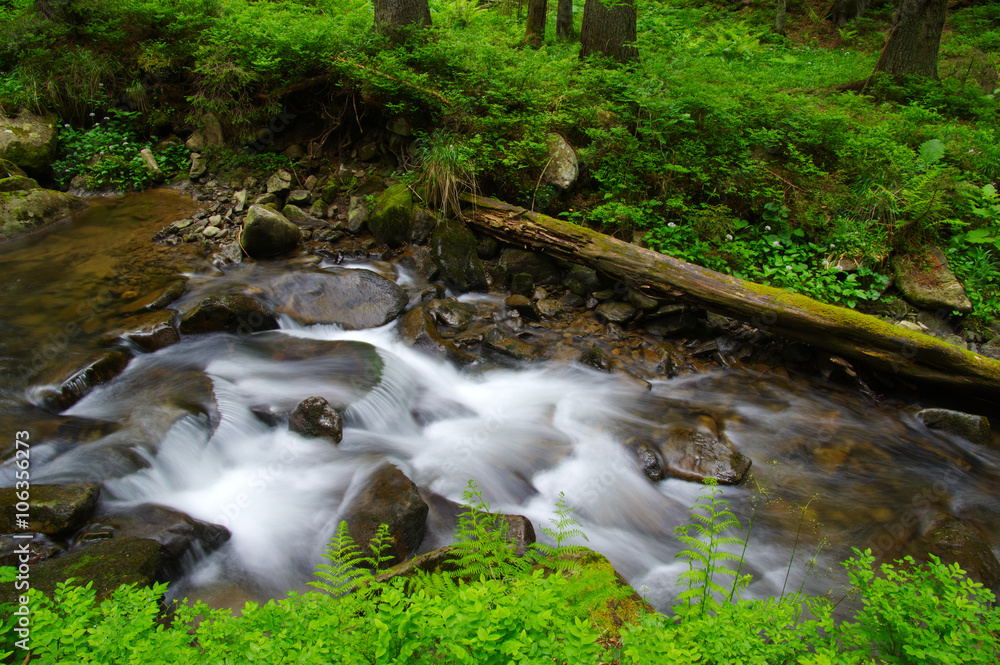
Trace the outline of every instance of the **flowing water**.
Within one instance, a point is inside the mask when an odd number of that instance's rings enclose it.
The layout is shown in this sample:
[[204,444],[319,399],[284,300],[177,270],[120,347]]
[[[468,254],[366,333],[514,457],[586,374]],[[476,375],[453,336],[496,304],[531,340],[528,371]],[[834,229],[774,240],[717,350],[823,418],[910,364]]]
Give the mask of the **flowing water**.
[[[303,327],[283,319],[281,330],[251,335],[197,335],[155,353],[139,354],[119,377],[95,390],[61,416],[43,414],[29,402],[38,373],[14,371],[40,344],[79,320],[74,303],[100,297],[104,305],[62,342],[70,357],[93,346],[100,330],[182,271],[195,272],[180,308],[214,289],[252,289],[262,277],[292,268],[280,261],[218,271],[187,255],[138,259],[129,253],[165,223],[189,213],[175,196],[154,194],[114,204],[27,241],[0,247],[5,283],[0,333],[6,346],[3,424],[12,428],[23,420],[43,431],[46,419],[99,424],[87,440],[55,433],[32,448],[32,482],[102,481],[106,506],[157,503],[230,528],[232,538],[223,548],[194,563],[177,589],[222,604],[277,596],[305,585],[334,529],[369,472],[386,459],[395,464],[426,493],[458,500],[472,478],[495,509],[527,516],[537,526],[547,526],[561,492],[583,526],[588,546],[601,552],[655,607],[666,608],[678,592],[673,582],[683,569],[672,531],[686,521],[702,487],[680,480],[649,481],[621,442],[684,422],[723,432],[754,462],[754,480],[724,492],[745,524],[754,519],[744,570],[756,576],[749,593],[764,596],[799,587],[821,594],[842,583],[837,564],[857,545],[891,558],[925,522],[944,512],[970,520],[1000,543],[1000,453],[925,429],[911,414],[821,382],[729,368],[654,382],[652,389],[575,364],[542,363],[515,368],[484,365],[460,369],[400,344],[394,326],[349,333],[332,326]],[[344,409],[344,439],[339,445],[300,436],[258,414],[286,411],[315,394]],[[414,290],[420,279],[398,267],[377,265]],[[430,531],[423,549],[447,542],[448,534]],[[10,463],[0,466],[0,482],[10,484]],[[106,233],[94,241],[85,238],[102,224]],[[482,293],[465,299],[493,301]],[[129,274],[140,263],[144,277]]]

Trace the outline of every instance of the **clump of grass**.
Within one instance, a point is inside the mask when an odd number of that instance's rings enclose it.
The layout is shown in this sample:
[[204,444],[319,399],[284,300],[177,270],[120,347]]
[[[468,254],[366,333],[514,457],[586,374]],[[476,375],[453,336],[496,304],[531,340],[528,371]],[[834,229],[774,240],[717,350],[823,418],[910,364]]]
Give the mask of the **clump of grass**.
[[476,166],[473,158],[474,152],[473,147],[462,141],[460,137],[445,131],[437,131],[429,136],[416,153],[419,164],[414,176],[414,187],[427,205],[439,209],[446,217],[452,214],[461,215],[459,196],[464,191],[476,192]]

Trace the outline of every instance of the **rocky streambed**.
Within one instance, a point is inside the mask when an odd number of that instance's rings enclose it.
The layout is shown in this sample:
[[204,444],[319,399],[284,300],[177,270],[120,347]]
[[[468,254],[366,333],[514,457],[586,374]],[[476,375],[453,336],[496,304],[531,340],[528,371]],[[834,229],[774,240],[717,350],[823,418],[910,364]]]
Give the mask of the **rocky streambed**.
[[[278,595],[306,584],[337,524],[344,521],[363,543],[381,522],[391,525],[395,560],[426,554],[447,543],[463,488],[473,478],[522,540],[530,540],[563,492],[595,548],[660,609],[676,595],[673,528],[686,522],[703,478],[717,478],[745,522],[755,515],[748,560],[758,596],[776,593],[789,584],[823,594],[838,583],[837,563],[855,547],[870,547],[885,560],[906,554],[950,556],[992,587],[1000,585],[997,439],[984,417],[922,407],[949,404],[898,385],[888,388],[864,368],[678,302],[656,300],[591,270],[475,234],[458,220],[439,220],[416,205],[405,184],[360,196],[354,171],[346,170],[341,184],[297,183],[285,172],[230,188],[212,182],[200,188],[200,210],[184,195],[153,193],[109,204],[107,234],[75,246],[76,272],[54,272],[48,244],[95,226],[93,218],[5,249],[2,260],[31,285],[8,293],[2,327],[9,376],[2,403],[6,461],[0,469],[3,485],[15,485],[13,431],[30,432],[33,519],[27,529],[11,520],[17,503],[13,488],[0,493],[4,532],[32,532],[32,575],[40,589],[68,576],[94,580],[104,594],[122,581],[174,580],[176,594],[191,594],[225,606]],[[14,536],[1,537],[4,563],[13,563]],[[40,353],[37,342],[59,336],[55,353]]]

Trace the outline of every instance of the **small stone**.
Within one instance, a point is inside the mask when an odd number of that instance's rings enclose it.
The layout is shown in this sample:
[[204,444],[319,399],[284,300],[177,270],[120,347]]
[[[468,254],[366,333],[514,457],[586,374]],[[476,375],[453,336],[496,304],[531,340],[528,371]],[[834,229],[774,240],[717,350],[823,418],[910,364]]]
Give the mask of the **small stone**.
[[304,207],[308,206],[311,200],[311,194],[306,190],[299,189],[289,192],[286,201],[287,204],[304,208]]
[[511,281],[510,290],[512,294],[517,294],[526,296],[532,293],[534,289],[534,279],[529,273],[519,273],[512,276]]
[[525,295],[515,294],[508,297],[505,301],[505,306],[518,312],[520,316],[526,319],[534,321],[539,320],[539,314],[534,304]]
[[189,171],[189,178],[192,180],[196,180],[207,174],[207,162],[199,153],[191,153],[190,157],[191,165]]
[[207,238],[215,238],[225,233],[217,227],[213,226],[206,226],[202,231],[202,235]]
[[342,420],[340,415],[323,397],[309,397],[298,404],[289,419],[289,430],[307,438],[321,438],[329,440],[336,444],[341,442],[343,434],[342,427]]
[[286,170],[280,169],[268,179],[266,185],[266,193],[278,196],[286,194],[291,188],[294,176]]
[[629,322],[636,316],[636,310],[630,303],[616,302],[604,302],[597,306],[595,312],[599,321],[603,323],[615,323],[621,325]]
[[223,219],[221,215],[213,215],[208,218],[208,225],[213,227],[217,227],[221,225]]

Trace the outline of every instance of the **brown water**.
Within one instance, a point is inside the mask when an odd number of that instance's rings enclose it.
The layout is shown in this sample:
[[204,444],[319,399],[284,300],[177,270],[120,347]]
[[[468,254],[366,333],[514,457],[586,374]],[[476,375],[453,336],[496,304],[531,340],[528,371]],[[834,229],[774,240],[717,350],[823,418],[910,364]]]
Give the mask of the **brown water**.
[[[968,519],[1000,545],[1000,453],[925,429],[911,414],[819,381],[726,368],[654,383],[652,390],[575,364],[541,363],[518,369],[461,370],[401,345],[393,328],[347,333],[326,325],[304,328],[284,321],[282,330],[253,336],[195,335],[159,352],[138,355],[120,377],[100,387],[62,416],[40,412],[24,401],[25,390],[50,363],[82,356],[99,346],[100,334],[184,272],[199,271],[189,283],[197,293],[255,289],[259,283],[301,265],[304,259],[265,262],[218,271],[208,267],[194,248],[159,248],[148,243],[153,231],[195,209],[189,199],[172,191],[101,201],[89,211],[42,234],[0,247],[6,287],[0,295],[5,399],[0,404],[0,426],[29,423],[40,433],[32,453],[34,482],[102,481],[104,501],[122,506],[147,502],[166,505],[231,529],[232,541],[194,567],[182,589],[222,588],[227,597],[272,597],[306,582],[365,472],[388,458],[421,487],[458,501],[468,479],[475,478],[494,507],[546,525],[561,491],[577,513],[592,547],[606,554],[620,571],[658,607],[669,607],[680,566],[672,529],[686,522],[701,487],[681,480],[648,481],[621,442],[680,423],[699,423],[724,432],[754,463],[752,480],[724,492],[745,524],[755,517],[746,570],[757,577],[749,592],[762,597],[800,587],[822,594],[841,582],[838,564],[854,547],[872,547],[883,559],[898,556],[920,528],[945,513]],[[252,413],[262,407],[283,409],[312,394],[346,405],[344,441],[337,447],[291,434],[284,425],[266,425]],[[343,374],[356,358],[340,354],[345,340],[361,342],[386,364],[378,386],[365,393]],[[412,275],[400,271],[396,279],[413,289]],[[0,485],[9,468],[0,465]],[[200,297],[192,292],[179,305]]]

